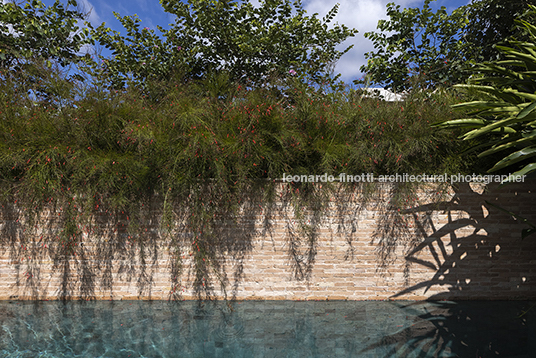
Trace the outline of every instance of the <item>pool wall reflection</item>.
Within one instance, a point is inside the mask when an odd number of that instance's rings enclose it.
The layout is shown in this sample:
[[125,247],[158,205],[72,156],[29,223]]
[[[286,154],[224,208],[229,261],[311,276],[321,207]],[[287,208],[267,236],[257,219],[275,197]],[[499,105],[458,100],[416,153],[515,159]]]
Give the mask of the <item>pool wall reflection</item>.
[[75,302],[40,302],[2,301],[0,305],[0,356],[5,357],[246,357],[512,357],[532,357],[536,349],[536,309],[529,310],[536,302],[518,301],[449,302],[401,301],[384,302],[374,301],[317,302],[275,301],[242,301],[227,305],[222,302],[111,301]]

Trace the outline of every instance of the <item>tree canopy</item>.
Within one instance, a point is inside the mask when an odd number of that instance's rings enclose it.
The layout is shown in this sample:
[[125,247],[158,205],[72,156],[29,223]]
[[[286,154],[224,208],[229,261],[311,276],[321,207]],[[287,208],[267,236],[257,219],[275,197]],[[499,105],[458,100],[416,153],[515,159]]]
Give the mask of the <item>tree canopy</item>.
[[511,0],[507,1],[493,0],[473,0],[471,4],[463,8],[468,21],[463,34],[463,40],[471,44],[466,50],[466,57],[476,62],[490,61],[498,58],[500,52],[495,49],[495,45],[504,41],[511,37],[529,39],[523,33],[523,29],[516,25],[516,20],[521,17],[530,5],[536,5],[536,0]]
[[308,16],[300,1],[278,0],[261,1],[259,6],[255,7],[248,1],[242,2],[230,0],[190,0],[183,2],[176,0],[160,0],[165,11],[177,17],[169,30],[157,25],[158,35],[154,29],[142,28],[138,17],[114,14],[126,29],[125,37],[103,25],[91,30],[91,35],[95,41],[112,51],[113,57],[109,59],[101,58],[104,62],[93,66],[109,77],[115,87],[123,87],[128,80],[143,81],[149,78],[166,78],[178,70],[189,78],[199,78],[213,71],[226,71],[232,81],[260,83],[271,77],[301,76],[316,83],[324,83],[334,81],[331,72],[334,63],[353,46],[339,52],[336,47],[358,31],[336,23],[328,28],[338,10],[338,4],[321,19],[315,14]]
[[78,7],[76,0],[68,0],[66,7],[57,0],[52,6],[46,7],[41,1],[33,0],[22,3],[12,2],[0,2],[0,68],[7,69],[19,64],[29,58],[37,58],[56,62],[63,66],[75,61],[79,58],[78,54],[84,43],[84,35],[78,27],[78,21],[84,20],[86,16]]
[[422,8],[402,8],[392,2],[387,5],[388,20],[380,20],[377,27],[380,32],[369,32],[364,35],[373,41],[375,50],[364,55],[369,62],[360,69],[369,76],[371,82],[399,91],[407,90],[416,86],[433,89],[439,86],[448,86],[458,83],[462,83],[473,74],[469,69],[477,63],[497,59],[499,55],[494,46],[512,36],[523,37],[522,30],[514,26],[516,21],[527,9],[527,5],[536,3],[534,0],[517,0],[505,2],[498,0],[478,0],[454,10],[449,14],[444,6],[434,12],[430,5],[433,0],[425,0]]

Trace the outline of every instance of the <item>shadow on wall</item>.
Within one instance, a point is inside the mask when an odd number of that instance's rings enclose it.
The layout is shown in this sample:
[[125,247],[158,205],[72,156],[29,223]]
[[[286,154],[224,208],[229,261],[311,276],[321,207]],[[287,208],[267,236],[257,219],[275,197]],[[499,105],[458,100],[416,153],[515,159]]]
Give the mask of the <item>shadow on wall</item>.
[[[294,279],[308,281],[315,263],[320,229],[325,225],[330,225],[332,233],[345,238],[347,245],[346,260],[356,257],[357,226],[360,211],[372,207],[379,215],[373,240],[378,249],[379,273],[386,272],[397,259],[401,250],[406,253],[404,265],[407,288],[392,297],[399,299],[410,293],[429,294],[429,289],[445,288],[431,299],[493,299],[493,293],[500,293],[502,297],[525,298],[536,291],[536,270],[534,258],[536,240],[532,237],[520,240],[521,229],[512,231],[513,219],[503,212],[487,206],[486,201],[498,204],[535,222],[536,216],[531,205],[533,194],[526,183],[522,186],[491,187],[481,192],[464,183],[454,188],[454,194],[445,200],[436,192],[427,205],[412,205],[411,194],[405,209],[398,209],[393,200],[380,201],[373,185],[295,187],[287,183],[277,188],[260,184],[240,194],[240,209],[230,216],[226,206],[199,213],[195,217],[204,219],[203,225],[191,222],[192,215],[187,207],[203,208],[178,199],[172,203],[171,219],[177,224],[168,231],[162,218],[161,198],[147,198],[142,204],[144,209],[134,214],[117,210],[78,207],[65,203],[60,207],[51,207],[33,222],[30,214],[19,210],[14,202],[2,205],[0,232],[1,255],[7,258],[16,270],[15,285],[20,296],[42,299],[51,294],[63,298],[93,299],[107,295],[115,297],[118,280],[131,287],[136,286],[136,296],[152,299],[156,281],[161,286],[171,285],[168,299],[181,299],[184,290],[192,289],[199,299],[210,299],[216,296],[235,298],[243,278],[244,260],[252,252],[255,239],[281,233],[283,223],[289,264]],[[185,199],[205,203],[218,202],[219,193],[211,189],[209,185]],[[412,275],[417,269],[434,272],[432,279],[417,283]],[[85,226],[71,227],[75,215],[89,215]],[[393,187],[389,197],[401,199],[394,192],[402,188]],[[202,227],[201,231],[193,233],[191,227]],[[167,279],[162,278],[161,271],[169,272]],[[267,190],[277,190],[275,196]],[[502,199],[497,201],[498,192]]]
[[[72,218],[76,215],[88,215],[87,207],[71,207],[70,202],[47,207],[43,210],[33,213],[23,212],[14,202],[2,205],[0,215],[2,222],[0,226],[0,244],[2,248],[1,254],[15,270],[14,286],[18,288],[18,294],[12,298],[46,299],[51,295],[63,299],[75,298],[84,299],[95,299],[97,289],[107,292],[112,296],[114,279],[120,277],[136,285],[140,295],[151,295],[151,285],[153,275],[158,266],[157,243],[157,236],[153,230],[156,218],[153,212],[146,211],[140,227],[146,234],[137,241],[125,230],[129,217],[124,212],[108,210],[102,208],[91,211],[91,218],[84,227],[72,227]],[[46,292],[50,288],[56,291]],[[92,240],[86,240],[89,235]]]
[[[8,258],[16,273],[14,285],[18,294],[12,298],[27,297],[34,299],[44,299],[53,296],[62,299],[73,299],[92,300],[98,297],[114,297],[121,288],[116,285],[119,280],[131,293],[131,287],[136,287],[137,293],[126,296],[148,299],[154,298],[155,283],[159,280],[172,289],[167,294],[169,299],[179,299],[188,284],[199,298],[210,299],[219,285],[226,296],[230,281],[234,281],[233,292],[237,289],[243,270],[243,259],[252,248],[252,240],[259,229],[255,227],[255,220],[249,220],[263,211],[258,204],[261,198],[258,191],[253,190],[249,193],[243,193],[241,211],[248,213],[248,217],[212,216],[206,219],[206,224],[200,232],[192,233],[191,213],[183,202],[173,202],[170,214],[176,225],[168,230],[163,219],[162,199],[157,197],[148,198],[139,205],[144,208],[136,213],[106,209],[97,205],[93,208],[73,207],[72,203],[65,203],[60,207],[49,207],[35,214],[22,212],[15,204],[6,204],[1,207],[0,244],[2,248],[1,255]],[[218,195],[208,187],[189,199],[209,203]],[[72,218],[77,215],[87,215],[86,225],[72,228]],[[161,272],[169,272],[169,278],[162,277]],[[269,221],[265,221],[264,229],[269,230]],[[166,293],[158,292],[157,298],[162,298]]]
[[[493,299],[493,293],[519,299],[534,298],[536,285],[536,237],[530,236],[521,240],[521,230],[526,227],[520,223],[519,229],[512,229],[516,220],[507,214],[487,204],[489,202],[526,217],[529,221],[536,222],[536,213],[532,208],[535,193],[530,190],[530,185],[514,185],[499,187],[493,185],[471,188],[471,184],[463,183],[453,188],[454,192],[449,200],[440,200],[424,205],[419,205],[401,210],[389,210],[375,232],[374,239],[377,243],[380,260],[380,267],[386,267],[395,259],[394,254],[401,246],[406,253],[405,260],[408,282],[410,269],[416,267],[425,268],[435,272],[431,279],[411,285],[406,289],[394,295],[394,299],[409,293],[418,291],[426,294],[429,289],[435,286],[445,287],[445,291],[429,298],[433,300],[465,298],[476,299]],[[438,227],[434,216],[443,216],[447,223]]]
[[[525,217],[531,222],[536,222],[536,215],[533,206],[535,192],[527,189],[535,185],[518,186],[514,184],[501,187],[490,185],[482,190],[475,190],[468,184],[460,184],[454,188],[454,193],[449,200],[441,200],[425,205],[419,205],[399,211],[391,210],[377,230],[374,238],[379,246],[380,267],[384,268],[395,261],[394,253],[401,248],[405,251],[405,272],[409,287],[391,296],[397,299],[414,292],[425,294],[431,289],[440,286],[445,291],[432,295],[429,300],[439,300],[437,309],[419,314],[414,325],[369,346],[364,352],[382,346],[391,348],[385,357],[397,356],[442,357],[532,357],[536,348],[533,341],[536,309],[534,302],[512,302],[509,320],[517,329],[502,332],[497,330],[495,317],[506,312],[489,312],[479,306],[478,302],[449,302],[445,300],[493,300],[497,294],[512,299],[534,300],[536,289],[536,237],[530,236],[521,240],[521,230],[526,227],[520,224],[518,230],[512,230],[513,218],[485,202],[492,203]],[[413,268],[428,269],[435,272],[430,280],[415,283],[411,282],[411,272]],[[434,225],[433,215],[446,215],[446,224],[440,226]]]
[[[260,237],[269,238],[284,231],[291,276],[297,280],[309,281],[317,252],[317,243],[320,227],[326,223],[325,212],[333,195],[338,195],[338,202],[346,203],[344,195],[353,195],[361,189],[357,185],[346,191],[334,187],[296,187],[282,183],[275,196],[267,192],[275,187],[261,184],[240,194],[239,208],[233,216],[225,205],[192,215],[191,210],[203,210],[204,205],[191,205],[188,200],[208,204],[221,203],[218,192],[211,189],[210,183],[202,190],[198,190],[183,201],[177,199],[170,203],[172,210],[165,219],[162,210],[162,198],[148,198],[140,204],[143,209],[136,213],[107,209],[98,205],[89,208],[68,202],[32,213],[21,211],[14,199],[0,207],[0,254],[15,270],[16,276],[9,288],[16,290],[16,298],[46,299],[52,296],[64,299],[92,300],[98,297],[116,297],[119,281],[129,289],[136,286],[136,293],[126,295],[148,299],[165,296],[162,292],[154,293],[155,285],[171,286],[168,299],[181,299],[190,289],[198,299],[211,299],[215,297],[234,299],[243,280],[244,261],[253,248],[253,240]],[[350,253],[355,230],[357,213],[350,212],[354,219],[347,220],[348,208],[339,204],[336,216],[340,217],[338,231],[346,235]],[[73,218],[87,215],[84,225],[78,225]],[[167,281],[161,275],[162,271],[170,273]],[[274,222],[284,223],[284,227],[275,227]],[[192,227],[203,228],[198,232],[192,232]],[[205,220],[201,225],[192,218]],[[167,229],[168,222],[173,222],[174,226]]]

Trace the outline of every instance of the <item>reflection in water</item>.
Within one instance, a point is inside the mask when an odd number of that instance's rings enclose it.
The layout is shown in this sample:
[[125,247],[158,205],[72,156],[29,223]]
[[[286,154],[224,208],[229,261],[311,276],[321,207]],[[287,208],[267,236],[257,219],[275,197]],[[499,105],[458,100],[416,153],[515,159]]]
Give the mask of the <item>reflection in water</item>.
[[373,301],[339,302],[251,301],[233,303],[230,307],[224,303],[119,301],[115,302],[14,302],[0,302],[0,357],[517,357],[532,357],[536,349],[536,308],[528,310],[535,303],[518,301],[502,302],[415,302],[403,301],[381,302]]

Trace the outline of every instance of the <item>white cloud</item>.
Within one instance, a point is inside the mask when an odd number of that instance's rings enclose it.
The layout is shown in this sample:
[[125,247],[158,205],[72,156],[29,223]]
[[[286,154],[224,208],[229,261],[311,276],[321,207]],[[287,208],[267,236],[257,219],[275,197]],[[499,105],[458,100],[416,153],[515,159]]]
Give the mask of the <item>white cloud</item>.
[[88,17],[86,21],[90,22],[93,25],[100,25],[101,21],[101,19],[94,7],[88,0],[78,0],[77,2],[79,7],[82,12],[88,14]]
[[147,12],[150,8],[148,2],[147,4],[147,0],[136,0],[136,2],[138,6],[142,11]]
[[[85,22],[86,21],[90,23],[96,27],[100,25],[102,21],[99,15],[89,0],[78,0],[77,2],[78,6],[78,10],[85,14],[87,14],[87,18],[81,22],[76,23],[80,30],[86,27]],[[93,54],[95,50],[94,46],[87,44],[82,46],[79,52],[80,55],[88,53]]]

